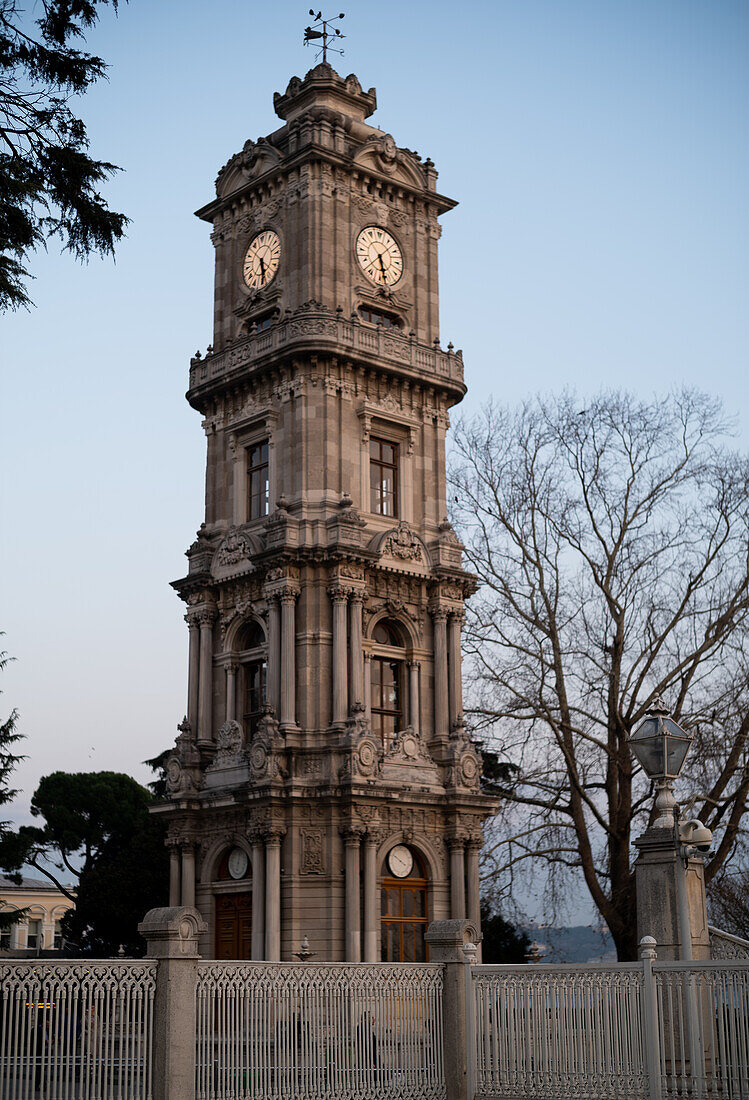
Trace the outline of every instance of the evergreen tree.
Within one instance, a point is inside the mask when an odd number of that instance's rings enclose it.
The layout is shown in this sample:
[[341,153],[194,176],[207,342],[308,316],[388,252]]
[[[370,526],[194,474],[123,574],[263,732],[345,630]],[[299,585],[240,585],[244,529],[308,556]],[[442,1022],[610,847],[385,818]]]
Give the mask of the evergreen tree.
[[[23,736],[17,729],[18,719],[18,711],[14,707],[7,719],[0,724],[0,807],[8,804],[18,792],[9,785],[10,776],[17,764],[23,757],[14,752],[13,748]],[[18,919],[19,911],[0,912],[0,928],[8,928]],[[0,819],[0,842],[10,831],[10,822]],[[4,670],[11,659],[4,650],[0,655],[0,672]],[[16,874],[15,879],[19,880],[20,876]]]
[[24,283],[30,277],[25,265],[29,253],[55,235],[63,241],[63,247],[81,261],[93,253],[113,254],[115,244],[123,235],[128,218],[110,210],[97,188],[119,168],[108,162],[91,159],[85,124],[72,112],[69,102],[106,73],[104,60],[73,47],[98,20],[98,6],[110,3],[116,11],[118,0],[41,0],[39,18],[31,23],[15,0],[0,0],[0,310],[31,305]]

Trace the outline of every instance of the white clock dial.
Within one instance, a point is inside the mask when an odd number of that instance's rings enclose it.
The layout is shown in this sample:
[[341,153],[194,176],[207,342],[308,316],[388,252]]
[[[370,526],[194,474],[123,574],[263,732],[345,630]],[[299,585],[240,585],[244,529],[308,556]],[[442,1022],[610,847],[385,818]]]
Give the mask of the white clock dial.
[[234,848],[229,855],[227,863],[228,870],[231,878],[236,880],[244,877],[247,871],[249,862],[247,853],[243,850],[238,848]]
[[273,230],[265,230],[256,236],[251,242],[246,252],[243,267],[243,275],[246,285],[251,289],[259,289],[269,284],[274,277],[278,269],[281,253],[281,244],[278,236]]
[[373,283],[383,286],[391,286],[398,282],[403,272],[403,256],[399,246],[391,234],[378,226],[367,226],[359,234],[356,241],[356,255],[360,266],[365,274]]
[[396,845],[390,852],[388,856],[388,863],[390,870],[395,877],[404,878],[409,875],[413,867],[414,860],[411,851],[404,845]]

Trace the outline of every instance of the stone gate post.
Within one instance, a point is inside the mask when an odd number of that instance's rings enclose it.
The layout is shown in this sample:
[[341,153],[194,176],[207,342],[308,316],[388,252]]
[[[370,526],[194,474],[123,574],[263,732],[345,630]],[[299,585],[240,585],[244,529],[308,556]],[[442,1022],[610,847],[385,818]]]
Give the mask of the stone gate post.
[[430,949],[430,961],[444,964],[443,1007],[443,1049],[446,1085],[446,1100],[474,1100],[469,1094],[468,1045],[470,1029],[467,1015],[474,1008],[468,1001],[468,993],[466,977],[466,956],[463,949],[466,944],[478,944],[482,935],[475,923],[465,919],[431,922],[425,937]]
[[175,906],[150,910],[137,928],[147,942],[147,957],[158,959],[154,1005],[153,1044],[153,1100],[195,1100],[195,994],[199,936],[207,929],[199,913],[195,908]]

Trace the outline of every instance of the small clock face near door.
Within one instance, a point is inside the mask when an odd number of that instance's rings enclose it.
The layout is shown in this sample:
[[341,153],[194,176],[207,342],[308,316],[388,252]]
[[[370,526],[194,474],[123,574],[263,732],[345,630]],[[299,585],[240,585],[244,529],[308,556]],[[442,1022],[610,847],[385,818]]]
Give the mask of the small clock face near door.
[[382,286],[391,286],[398,282],[403,272],[403,257],[400,247],[390,233],[378,226],[367,226],[359,234],[356,241],[356,254],[358,262],[364,273],[373,283]]
[[393,875],[398,878],[404,878],[409,875],[413,867],[413,856],[410,850],[404,845],[396,845],[390,852],[388,856],[388,865]]
[[241,849],[235,848],[230,852],[227,862],[227,868],[231,878],[237,880],[243,878],[247,871],[249,862],[247,853]]
[[259,289],[269,284],[274,277],[278,269],[281,253],[281,244],[279,236],[273,230],[265,230],[256,236],[251,242],[246,252],[243,267],[243,275],[246,285],[251,289]]

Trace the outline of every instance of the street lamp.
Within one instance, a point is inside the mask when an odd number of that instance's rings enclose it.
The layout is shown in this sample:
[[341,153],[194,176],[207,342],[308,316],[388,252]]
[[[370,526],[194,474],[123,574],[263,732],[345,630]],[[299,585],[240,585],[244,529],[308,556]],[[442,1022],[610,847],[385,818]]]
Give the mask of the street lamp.
[[649,779],[655,781],[657,788],[655,807],[658,815],[652,828],[673,829],[675,825],[673,785],[680,773],[692,742],[692,736],[685,732],[671,717],[662,699],[658,696],[646,713],[645,719],[629,739],[629,746]]

